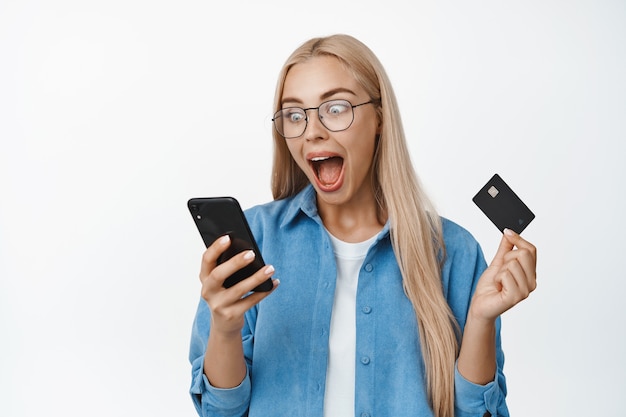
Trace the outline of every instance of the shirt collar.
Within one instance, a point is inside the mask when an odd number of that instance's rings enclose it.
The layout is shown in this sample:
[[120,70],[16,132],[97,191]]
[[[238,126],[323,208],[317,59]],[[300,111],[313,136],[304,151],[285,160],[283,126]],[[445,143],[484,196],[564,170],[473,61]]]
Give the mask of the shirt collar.
[[282,222],[280,226],[284,227],[292,221],[302,212],[313,219],[319,218],[316,203],[316,194],[313,187],[310,183],[302,190],[292,198]]
[[[316,193],[314,187],[309,183],[304,189],[294,196],[292,201],[280,225],[282,228],[295,219],[301,212],[320,224],[322,225],[321,219],[319,217],[317,207]],[[390,222],[388,219],[378,236],[377,241],[378,241],[388,236],[390,229]]]

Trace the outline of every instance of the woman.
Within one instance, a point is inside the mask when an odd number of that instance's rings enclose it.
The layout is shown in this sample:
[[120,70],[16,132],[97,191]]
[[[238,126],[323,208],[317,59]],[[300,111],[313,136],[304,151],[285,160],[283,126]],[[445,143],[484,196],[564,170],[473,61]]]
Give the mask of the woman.
[[[202,295],[193,330],[190,357],[193,377],[191,394],[201,416],[459,416],[508,415],[498,316],[528,296],[535,287],[536,252],[534,246],[510,230],[505,232],[492,264],[487,268],[479,246],[467,231],[450,221],[437,216],[420,187],[411,164],[393,90],[380,62],[366,46],[350,36],[337,35],[307,41],[290,56],[279,76],[275,101],[274,132],[273,202],[245,211],[264,258],[270,265],[232,288],[222,288],[223,280],[255,258],[253,252],[244,252],[218,267],[216,259],[230,244],[227,237],[219,239],[204,252],[201,269]],[[249,292],[275,273],[277,277],[272,292]]]

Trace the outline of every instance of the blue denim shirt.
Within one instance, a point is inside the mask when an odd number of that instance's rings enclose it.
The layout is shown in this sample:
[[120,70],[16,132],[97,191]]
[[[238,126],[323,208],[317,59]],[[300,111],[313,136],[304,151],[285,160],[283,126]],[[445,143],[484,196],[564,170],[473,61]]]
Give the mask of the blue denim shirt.
[[[203,363],[210,326],[210,310],[201,298],[193,326],[190,350],[192,382],[190,391],[199,416],[304,417],[322,416],[329,345],[329,332],[336,276],[336,265],[330,239],[317,212],[314,188],[309,186],[296,196],[251,208],[245,212],[265,262],[276,267],[275,277],[282,281],[276,291],[247,313],[242,335],[248,373],[240,386],[230,389],[219,389],[211,386],[203,372]],[[403,291],[402,279],[391,244],[388,223],[369,250],[359,274],[357,292],[355,406],[355,416],[374,417],[432,416],[426,393],[425,372],[414,309]],[[459,324],[463,330],[473,290],[486,265],[480,246],[467,231],[451,221],[442,219],[447,256],[442,271],[444,293]],[[505,401],[506,387],[502,370],[504,358],[500,345],[500,320],[497,324],[497,373],[494,381],[483,386],[470,383],[455,370],[456,416],[509,416]]]

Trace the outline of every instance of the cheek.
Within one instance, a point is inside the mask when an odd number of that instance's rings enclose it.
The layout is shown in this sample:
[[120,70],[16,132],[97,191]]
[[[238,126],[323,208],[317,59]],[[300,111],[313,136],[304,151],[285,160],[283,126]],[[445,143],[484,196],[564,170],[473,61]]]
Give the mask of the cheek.
[[377,142],[376,138],[377,134],[375,130],[369,129],[365,129],[358,138],[358,143],[355,144],[358,150],[359,156],[363,160],[372,161],[375,151]]
[[287,147],[291,155],[291,156],[300,168],[304,170],[304,169],[307,164],[307,163],[302,156],[301,147],[296,143],[292,144],[288,142]]
[[374,141],[371,141],[373,142],[367,144],[367,146],[363,146],[362,151],[359,157],[364,162],[363,165],[363,169],[368,172],[371,168],[373,164],[374,152],[374,144],[373,146]]

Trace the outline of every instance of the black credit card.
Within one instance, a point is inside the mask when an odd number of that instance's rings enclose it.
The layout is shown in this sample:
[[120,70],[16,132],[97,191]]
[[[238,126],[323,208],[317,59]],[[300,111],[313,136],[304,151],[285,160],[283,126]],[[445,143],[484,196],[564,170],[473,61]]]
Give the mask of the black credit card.
[[474,202],[496,226],[499,230],[503,232],[505,228],[511,229],[517,233],[521,233],[535,217],[533,213],[526,205],[504,181],[498,174],[495,174],[487,183],[473,198]]

